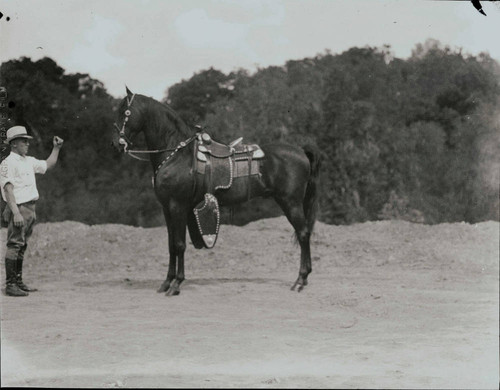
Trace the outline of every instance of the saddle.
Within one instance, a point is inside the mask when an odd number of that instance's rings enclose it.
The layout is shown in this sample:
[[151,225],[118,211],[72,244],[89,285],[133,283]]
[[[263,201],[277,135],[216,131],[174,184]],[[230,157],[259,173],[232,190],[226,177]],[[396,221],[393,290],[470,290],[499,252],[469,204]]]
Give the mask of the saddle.
[[206,193],[203,201],[195,207],[194,212],[198,228],[206,248],[212,248],[215,244],[219,229],[220,213],[217,199],[214,195],[219,191],[231,188],[234,178],[248,177],[247,191],[249,200],[251,191],[250,187],[251,175],[260,175],[260,162],[266,156],[257,144],[243,144],[241,137],[227,145],[214,141],[207,132],[200,132],[198,136],[194,150],[197,173],[203,176],[203,187]]
[[200,133],[198,137],[197,147],[195,148],[197,164],[197,172],[204,175],[205,188],[208,193],[215,193],[217,190],[230,188],[234,178],[246,176],[247,177],[253,174],[258,174],[260,173],[258,160],[264,159],[264,153],[258,145],[254,144],[247,145],[241,143],[243,138],[241,137],[227,145],[214,141],[208,133]]

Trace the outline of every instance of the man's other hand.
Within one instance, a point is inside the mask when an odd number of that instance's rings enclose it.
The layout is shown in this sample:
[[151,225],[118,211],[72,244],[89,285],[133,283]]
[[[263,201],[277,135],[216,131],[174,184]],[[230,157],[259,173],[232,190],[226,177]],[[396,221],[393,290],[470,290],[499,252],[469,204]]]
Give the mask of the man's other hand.
[[17,227],[22,227],[24,224],[24,219],[20,212],[16,212],[18,213],[14,213],[13,218],[14,225]]
[[53,146],[59,148],[61,148],[64,142],[65,141],[61,138],[57,136],[54,136],[53,141]]

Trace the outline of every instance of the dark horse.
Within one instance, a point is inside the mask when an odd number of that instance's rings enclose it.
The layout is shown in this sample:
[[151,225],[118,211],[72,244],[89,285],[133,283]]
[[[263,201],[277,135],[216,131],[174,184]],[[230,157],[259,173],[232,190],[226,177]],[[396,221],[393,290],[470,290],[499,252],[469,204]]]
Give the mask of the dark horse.
[[[122,152],[127,152],[131,154],[148,153],[153,170],[153,183],[156,196],[162,206],[168,230],[170,260],[167,277],[158,290],[169,295],[178,295],[184,278],[184,255],[186,247],[186,227],[192,228],[196,222],[194,217],[193,208],[203,200],[204,193],[203,182],[197,184],[197,176],[193,169],[195,161],[194,147],[196,136],[172,108],[153,99],[142,95],[134,95],[127,87],[127,95],[120,104],[118,112],[118,121],[122,126],[116,126],[113,138],[113,145]],[[214,194],[222,206],[239,204],[255,197],[273,197],[282,209],[294,229],[301,251],[300,269],[298,278],[291,289],[301,291],[306,284],[311,268],[310,238],[316,218],[320,161],[320,155],[317,149],[311,146],[299,147],[281,143],[276,143],[260,147],[265,153],[257,179],[243,180],[228,189],[220,190]],[[147,150],[132,150],[132,141],[139,132],[144,132]]]

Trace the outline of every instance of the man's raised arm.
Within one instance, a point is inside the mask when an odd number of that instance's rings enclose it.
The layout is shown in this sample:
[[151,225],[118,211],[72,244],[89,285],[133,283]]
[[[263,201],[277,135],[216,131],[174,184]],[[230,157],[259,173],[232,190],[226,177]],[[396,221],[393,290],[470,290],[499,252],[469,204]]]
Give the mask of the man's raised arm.
[[59,152],[62,146],[64,141],[60,137],[56,136],[53,139],[53,148],[51,153],[47,159],[46,161],[47,163],[47,170],[49,170],[55,166],[57,162],[59,154]]

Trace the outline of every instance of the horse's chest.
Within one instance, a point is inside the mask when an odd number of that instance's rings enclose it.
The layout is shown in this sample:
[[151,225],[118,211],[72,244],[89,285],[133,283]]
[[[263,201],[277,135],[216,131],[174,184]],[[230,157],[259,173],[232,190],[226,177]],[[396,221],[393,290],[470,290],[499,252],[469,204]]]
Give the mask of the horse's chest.
[[165,167],[159,170],[152,180],[157,197],[161,199],[166,198],[177,198],[186,199],[192,192],[194,179],[192,170],[188,167],[184,166],[173,165],[171,166]]

